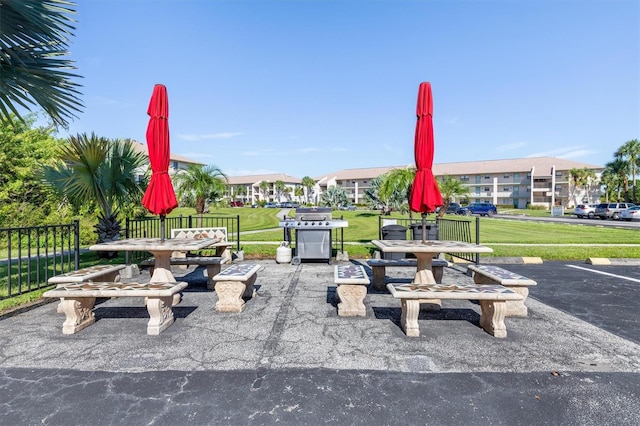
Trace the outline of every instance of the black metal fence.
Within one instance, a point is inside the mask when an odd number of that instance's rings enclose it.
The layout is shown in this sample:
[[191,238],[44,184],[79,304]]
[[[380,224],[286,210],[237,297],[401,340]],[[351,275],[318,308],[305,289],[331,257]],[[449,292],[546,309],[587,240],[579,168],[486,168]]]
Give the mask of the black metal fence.
[[47,281],[51,276],[72,271],[79,268],[79,220],[70,224],[9,228],[0,228],[0,247],[6,247],[6,252],[0,258],[0,300],[46,287]]
[[[435,230],[436,239],[442,240],[459,241],[470,243],[479,244],[480,220],[479,216],[475,218],[475,229],[473,230],[471,226],[471,220],[465,219],[449,219],[437,217],[426,221],[427,226]],[[415,220],[401,218],[393,219],[385,218],[379,215],[379,239],[384,239],[384,235],[383,228],[390,225],[399,225],[407,229],[403,239],[414,239],[412,232],[414,227],[420,228],[421,219]],[[480,255],[477,253],[446,253],[452,256],[478,264]],[[401,237],[402,231],[393,230],[399,232]],[[427,233],[428,239],[431,234]],[[421,230],[419,235],[421,236]]]
[[[236,247],[239,252],[241,247],[240,234],[240,216],[211,216],[207,215],[185,216],[165,217],[164,229],[165,237],[170,237],[173,229],[201,227],[226,227],[228,240],[236,243]],[[152,216],[139,219],[126,219],[125,238],[158,238],[162,237],[161,222],[159,216]],[[149,252],[127,252],[127,256],[126,263],[135,262],[149,257]]]

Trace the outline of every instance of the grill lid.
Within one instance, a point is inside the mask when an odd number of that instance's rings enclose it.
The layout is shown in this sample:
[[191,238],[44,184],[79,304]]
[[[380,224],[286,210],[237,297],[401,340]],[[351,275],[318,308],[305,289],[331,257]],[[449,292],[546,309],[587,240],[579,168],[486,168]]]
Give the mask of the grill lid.
[[317,207],[313,208],[297,208],[295,212],[295,220],[318,221],[328,221],[332,219],[332,212],[331,208],[323,207]]

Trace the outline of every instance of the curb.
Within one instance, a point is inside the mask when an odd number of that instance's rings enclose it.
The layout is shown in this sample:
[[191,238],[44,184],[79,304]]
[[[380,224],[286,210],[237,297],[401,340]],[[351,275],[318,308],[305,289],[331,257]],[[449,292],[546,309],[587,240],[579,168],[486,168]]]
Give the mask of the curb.
[[[488,258],[482,257],[482,264],[543,264],[542,258],[538,257],[486,257]],[[470,264],[474,262],[471,262],[466,260],[454,258],[450,261],[455,264]]]
[[620,258],[587,258],[585,261],[586,264],[597,265],[625,265],[640,266],[640,259]]

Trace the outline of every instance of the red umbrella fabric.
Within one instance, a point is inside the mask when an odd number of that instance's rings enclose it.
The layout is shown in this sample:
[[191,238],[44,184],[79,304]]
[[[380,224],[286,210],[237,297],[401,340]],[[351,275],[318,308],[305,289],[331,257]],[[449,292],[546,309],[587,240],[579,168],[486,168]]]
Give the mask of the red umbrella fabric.
[[146,134],[149,158],[152,171],[150,182],[141,203],[152,213],[164,216],[178,206],[173,186],[168,173],[170,158],[170,142],[168,122],[168,99],[166,87],[156,83],[147,112],[150,117]]
[[422,82],[419,87],[417,106],[417,119],[414,144],[414,152],[416,167],[416,173],[412,187],[410,203],[411,210],[415,212],[420,212],[424,214],[435,211],[436,207],[443,205],[440,191],[432,171],[432,167],[434,156],[434,142],[432,117],[433,113],[433,104],[431,86],[429,82]]

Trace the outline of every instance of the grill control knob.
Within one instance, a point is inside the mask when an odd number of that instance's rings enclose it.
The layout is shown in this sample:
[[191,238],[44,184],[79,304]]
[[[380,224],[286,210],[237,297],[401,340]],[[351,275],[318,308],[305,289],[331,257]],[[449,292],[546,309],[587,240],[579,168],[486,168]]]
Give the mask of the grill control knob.
[[308,222],[305,222],[304,225],[308,225]]
[[328,226],[329,226],[329,222],[328,221],[324,224]]

